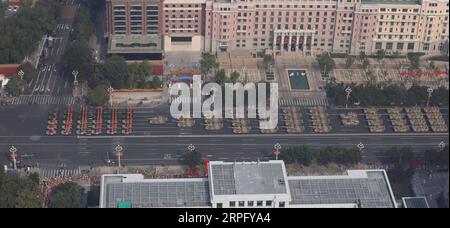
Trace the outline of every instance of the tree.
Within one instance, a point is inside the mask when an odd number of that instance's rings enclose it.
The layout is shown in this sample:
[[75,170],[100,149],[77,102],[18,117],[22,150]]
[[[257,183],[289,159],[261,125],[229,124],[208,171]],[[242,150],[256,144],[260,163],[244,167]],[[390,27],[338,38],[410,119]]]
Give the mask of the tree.
[[42,205],[42,194],[39,185],[39,178],[37,174],[32,174],[29,176],[21,177],[18,175],[13,174],[5,175],[4,172],[0,172],[0,208],[40,208]]
[[335,62],[333,58],[332,59],[328,53],[324,53],[322,54],[317,56],[317,60],[319,65],[320,70],[324,73],[327,74],[335,68]]
[[111,84],[113,88],[117,89],[124,88],[126,87],[126,83],[128,72],[127,66],[126,62],[124,58],[116,55],[113,55],[105,60],[103,67],[104,78],[108,80]]
[[370,62],[368,58],[366,58],[362,60],[362,65],[364,70],[367,70],[369,68],[370,64]]
[[346,66],[347,68],[351,68],[354,63],[355,59],[354,57],[348,54],[346,56]]
[[89,103],[95,106],[103,106],[109,99],[109,94],[108,90],[109,86],[102,84],[97,86],[93,89],[89,90],[88,95],[88,97]]
[[201,153],[196,150],[191,151],[193,152],[188,152],[185,157],[185,163],[189,168],[193,169],[197,167],[197,166],[201,164]]
[[238,80],[240,76],[240,75],[237,71],[233,71],[230,76],[230,80],[232,83],[236,83]]
[[272,62],[273,60],[273,59],[272,55],[265,54],[263,58],[263,61],[267,64]]
[[411,147],[400,147],[402,148],[397,147],[393,147],[388,149],[384,152],[386,159],[387,162],[398,164],[401,164],[405,162],[409,162],[413,157],[413,153]]
[[64,183],[59,185],[55,187],[50,197],[49,208],[80,208],[84,207],[84,190],[81,186],[74,182]]
[[100,197],[100,186],[98,185],[94,185],[90,187],[90,191],[88,191],[87,198],[87,206],[90,207],[94,207],[99,205]]
[[436,71],[436,67],[434,61],[430,61],[429,64],[429,66],[428,66],[431,71]]
[[152,80],[152,87],[155,88],[161,88],[163,84],[159,77],[155,76],[154,76]]
[[407,57],[410,62],[410,69],[412,70],[416,70],[420,68],[420,56],[424,54],[421,53],[409,53],[408,52]]
[[383,49],[381,49],[377,51],[376,54],[378,61],[380,61],[385,58],[386,54],[385,50]]
[[27,84],[26,81],[22,79],[18,76],[14,76],[8,83],[5,87],[6,92],[13,96],[18,96],[22,94],[25,90]]
[[224,85],[225,81],[226,81],[226,77],[224,69],[220,69],[215,75],[215,82],[219,84],[220,85]]
[[202,53],[202,58],[200,61],[200,65],[202,69],[203,69],[205,73],[209,73],[210,70],[218,67],[219,64],[217,63],[216,58],[214,55],[207,53]]
[[95,78],[93,78],[94,74],[95,62],[92,49],[89,46],[87,42],[82,40],[78,40],[71,44],[69,46],[64,53],[62,57],[62,62],[65,68],[67,68],[69,72],[75,71],[79,71],[78,78],[79,81],[87,81],[91,87],[95,87],[97,85],[93,84]]
[[37,74],[37,70],[36,69],[31,63],[27,62],[21,65],[20,64],[19,70],[22,70],[24,72],[23,79],[28,83],[29,83],[35,78]]
[[361,51],[358,57],[360,62],[363,62],[366,58],[367,60],[367,54],[366,56],[365,52]]

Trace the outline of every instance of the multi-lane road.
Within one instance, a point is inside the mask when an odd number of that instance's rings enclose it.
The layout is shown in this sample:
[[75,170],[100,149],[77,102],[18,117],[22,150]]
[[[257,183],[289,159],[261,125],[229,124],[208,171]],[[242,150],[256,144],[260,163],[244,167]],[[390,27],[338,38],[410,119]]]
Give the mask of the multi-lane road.
[[37,76],[28,86],[31,91],[31,95],[62,95],[71,93],[71,87],[72,77],[70,73],[63,69],[61,61],[61,58],[69,42],[69,37],[72,30],[75,12],[79,5],[78,0],[67,0],[63,9],[63,14],[57,25],[54,36],[47,38],[47,42],[51,43],[47,49],[45,58],[41,58],[38,68],[38,72]]
[[[316,148],[327,146],[338,146],[354,148],[361,142],[365,145],[363,158],[365,162],[373,162],[382,158],[384,149],[394,146],[411,146],[420,158],[420,152],[430,148],[437,148],[440,142],[449,143],[448,133],[438,134],[434,133],[414,134],[416,133],[398,134],[393,133],[377,134],[365,133],[361,131],[353,132],[342,131],[338,133],[324,134],[305,133],[296,135],[284,134],[265,135],[256,133],[245,135],[234,135],[228,131],[212,134],[202,130],[201,124],[192,130],[179,129],[172,123],[166,126],[150,126],[143,115],[143,109],[135,118],[141,117],[135,121],[135,135],[126,136],[122,135],[80,136],[45,136],[46,120],[48,116],[48,111],[55,108],[47,105],[13,105],[5,107],[0,107],[0,154],[0,163],[8,163],[7,153],[10,146],[15,146],[25,162],[36,163],[43,165],[54,165],[64,163],[69,166],[104,164],[107,159],[114,159],[112,152],[114,147],[119,144],[123,146],[125,154],[123,158],[125,164],[146,164],[175,163],[186,153],[188,144],[194,144],[201,153],[205,159],[235,161],[265,159],[273,159],[272,151],[275,143],[279,143],[284,147],[305,145]],[[152,115],[157,115],[163,111],[156,109],[149,109],[146,111]],[[61,111],[65,107],[59,107]]]

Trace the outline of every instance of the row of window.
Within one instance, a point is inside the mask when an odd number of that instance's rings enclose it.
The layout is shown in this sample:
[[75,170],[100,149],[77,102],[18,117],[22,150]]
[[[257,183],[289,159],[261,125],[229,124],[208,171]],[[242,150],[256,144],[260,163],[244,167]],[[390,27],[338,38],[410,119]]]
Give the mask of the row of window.
[[[246,202],[247,202],[247,207],[254,207],[255,205],[258,207],[262,207],[264,203],[264,201],[239,201],[238,202],[234,201],[230,201],[229,203],[229,207],[237,207],[235,206],[241,207],[245,207]],[[273,205],[273,201],[272,201],[268,200],[270,201],[265,201],[265,206],[268,207],[272,207]],[[285,202],[279,202],[278,205],[280,207],[285,207]],[[223,203],[217,203],[217,208],[221,208],[223,207]]]

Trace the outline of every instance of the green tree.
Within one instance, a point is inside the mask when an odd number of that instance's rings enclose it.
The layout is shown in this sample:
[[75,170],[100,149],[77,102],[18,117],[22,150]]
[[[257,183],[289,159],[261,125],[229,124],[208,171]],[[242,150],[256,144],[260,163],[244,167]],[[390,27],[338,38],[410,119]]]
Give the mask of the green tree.
[[87,206],[90,207],[94,207],[99,206],[100,196],[100,186],[98,185],[94,185],[90,187],[90,191],[88,191],[87,198]]
[[327,74],[335,68],[336,66],[334,59],[327,53],[323,53],[323,54],[317,56],[317,60],[319,65],[320,71],[326,74]]
[[32,81],[36,76],[37,75],[37,71],[36,68],[30,63],[28,62],[21,65],[20,64],[19,70],[22,70],[24,73],[23,79],[28,83]]
[[381,49],[376,52],[376,56],[378,60],[379,61],[380,61],[384,59],[386,55],[386,53],[384,49]]
[[413,157],[412,147],[391,147],[384,152],[385,157],[387,162],[400,164],[405,162],[409,162]]
[[217,68],[219,65],[217,62],[216,58],[214,55],[207,53],[202,53],[202,57],[200,61],[200,65],[201,67],[204,71],[204,73],[209,73],[210,70],[213,69]]
[[188,152],[185,156],[185,160],[184,158],[185,163],[189,168],[193,169],[197,167],[197,166],[201,164],[201,153],[196,150],[191,151],[193,152]]
[[272,55],[265,54],[263,58],[263,61],[267,64],[273,62],[273,58]]
[[126,82],[128,74],[128,71],[126,62],[124,58],[116,55],[113,55],[105,60],[103,67],[104,78],[108,80],[111,84],[113,88],[118,89],[125,88],[126,86]]
[[370,62],[368,58],[365,58],[362,62],[363,69],[366,70],[369,68],[370,64]]
[[110,87],[104,84],[102,84],[97,86],[93,89],[89,90],[88,95],[88,97],[89,103],[95,106],[103,106],[107,101],[108,103],[109,98],[108,89]]
[[238,80],[240,76],[240,75],[237,71],[233,71],[230,76],[230,80],[232,83],[236,83]]
[[346,66],[347,68],[351,68],[355,61],[355,58],[352,56],[348,54],[346,56]]
[[17,76],[16,76],[12,78],[5,87],[6,92],[13,96],[18,96],[22,94],[25,90],[27,84],[26,81]]
[[364,53],[366,52],[361,51],[358,57],[360,62],[362,63],[364,60],[368,58],[366,54]]
[[64,53],[62,57],[62,62],[65,68],[67,68],[69,72],[75,71],[79,71],[78,78],[79,81],[87,81],[91,87],[94,87],[93,82],[95,78],[93,78],[94,74],[95,62],[92,49],[89,46],[87,42],[82,40],[78,40],[68,46]]
[[164,85],[163,84],[159,77],[155,76],[154,78],[153,76],[152,83],[152,87],[155,88],[160,88]]
[[420,68],[420,56],[424,54],[420,53],[409,53],[408,52],[407,57],[410,62],[410,70],[416,70]]
[[226,77],[224,69],[220,69],[215,75],[215,82],[219,84],[220,85],[224,85],[225,81],[226,81]]
[[84,207],[84,190],[81,186],[74,182],[64,183],[59,185],[55,187],[50,197],[49,208],[80,208]]

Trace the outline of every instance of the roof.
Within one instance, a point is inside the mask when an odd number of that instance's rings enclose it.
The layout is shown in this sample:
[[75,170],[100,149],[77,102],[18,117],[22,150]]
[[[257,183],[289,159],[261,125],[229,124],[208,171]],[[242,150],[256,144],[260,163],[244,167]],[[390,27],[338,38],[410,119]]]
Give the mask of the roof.
[[391,208],[395,207],[395,200],[388,180],[384,170],[357,170],[353,171],[348,171],[348,175],[340,176],[312,176],[288,177],[292,200],[291,204],[306,205],[336,205],[353,204],[363,208]]
[[199,178],[181,179],[146,179],[141,175],[109,175],[102,177],[102,183],[101,203],[100,207],[107,208],[115,208],[119,206],[128,205],[128,207],[139,208],[168,207],[210,207],[208,180]]
[[17,74],[19,71],[20,64],[0,64],[0,75],[11,76],[17,75]]
[[110,36],[109,40],[108,49],[108,53],[113,54],[139,53],[158,53],[162,52],[161,38],[157,35],[113,35],[115,36]]
[[419,4],[419,0],[362,0],[361,3],[364,4],[401,4],[414,5]]
[[210,162],[210,177],[212,181],[213,191],[213,195],[230,195],[253,194],[286,194],[287,190],[285,182],[285,174],[282,163],[257,162],[249,163],[220,163]]
[[404,197],[402,198],[403,206],[406,208],[429,208],[429,205],[426,198],[424,197]]

